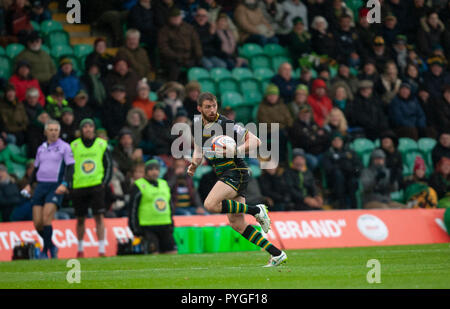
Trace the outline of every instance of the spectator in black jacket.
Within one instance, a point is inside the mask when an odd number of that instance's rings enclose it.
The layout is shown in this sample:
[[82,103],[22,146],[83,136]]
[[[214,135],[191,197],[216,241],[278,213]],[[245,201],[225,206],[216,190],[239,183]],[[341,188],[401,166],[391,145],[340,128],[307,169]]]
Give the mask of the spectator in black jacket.
[[21,196],[19,190],[12,177],[8,174],[6,166],[0,163],[0,211],[3,222],[9,222],[11,214],[13,210],[21,201]]
[[444,60],[440,57],[433,57],[427,61],[429,65],[430,70],[424,75],[424,87],[429,91],[431,99],[435,99],[440,97],[442,92],[442,88],[446,85],[450,85],[450,73],[445,71],[445,64]]
[[347,15],[342,15],[339,19],[339,27],[335,31],[334,35],[336,42],[336,50],[337,60],[341,63],[348,63],[351,58],[355,59],[359,58],[359,55],[363,55],[363,50],[357,33],[351,28],[352,20],[351,16]]
[[445,86],[443,90],[442,95],[439,99],[437,99],[434,105],[434,110],[436,111],[435,115],[436,119],[436,126],[442,130],[450,130],[450,84],[449,84]]
[[286,171],[286,176],[291,189],[290,191],[294,205],[294,210],[317,210],[322,209],[323,204],[323,200],[318,191],[313,174],[307,167],[305,153],[303,149],[297,148],[293,150],[292,167]]
[[73,100],[74,104],[73,105],[74,122],[77,127],[81,121],[86,118],[94,118],[94,111],[88,103],[89,97],[85,90],[81,89],[76,95]]
[[128,101],[125,90],[125,87],[121,85],[116,85],[111,88],[110,96],[105,103],[105,107],[103,111],[102,119],[103,127],[107,130],[109,138],[114,139],[117,135],[121,129],[126,123],[126,117],[128,112],[131,108],[131,103]]
[[433,165],[435,168],[443,156],[444,157],[450,158],[450,130],[443,130],[440,135],[438,142],[432,151],[432,157]]
[[438,196],[438,200],[450,195],[449,194],[450,190],[450,158],[446,157],[442,157],[436,165],[436,169],[434,173],[430,176],[429,184],[436,192]]
[[62,109],[62,113],[60,125],[61,129],[60,128],[60,133],[61,139],[70,144],[77,136],[80,132],[78,131],[78,127],[75,123],[74,120],[74,116],[72,108],[68,107],[66,107]]
[[343,136],[339,132],[335,132],[331,139],[331,146],[322,159],[322,165],[325,173],[328,186],[331,190],[334,208],[340,209],[357,208],[355,193],[358,187],[358,178],[362,168],[362,164],[356,153],[346,147]]
[[105,77],[109,71],[111,71],[113,68],[114,57],[106,52],[107,45],[105,38],[97,38],[94,43],[94,51],[86,57],[85,62],[85,66],[87,73],[92,64],[97,64],[100,70],[101,76]]
[[262,195],[263,195],[267,205],[271,211],[283,211],[294,210],[293,200],[292,202],[290,188],[287,182],[286,174],[286,170],[282,167],[278,166],[275,164],[270,164],[272,168],[263,169],[262,173],[258,180]]
[[385,161],[386,168],[390,169],[391,183],[396,184],[398,188],[402,187],[403,183],[403,163],[401,154],[398,150],[398,138],[393,131],[386,131],[381,134],[380,139],[380,145],[386,156]]
[[149,55],[153,54],[155,48],[157,29],[155,22],[154,11],[151,0],[139,0],[134,7],[132,7],[128,15],[128,20],[127,25],[128,29],[134,28],[140,31],[141,35],[140,41],[145,44]]

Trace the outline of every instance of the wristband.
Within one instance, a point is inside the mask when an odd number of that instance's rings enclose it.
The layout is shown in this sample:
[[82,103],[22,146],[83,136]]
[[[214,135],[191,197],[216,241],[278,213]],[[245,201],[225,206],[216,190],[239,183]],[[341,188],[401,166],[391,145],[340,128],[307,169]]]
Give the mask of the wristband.
[[68,187],[68,183],[65,181],[64,181],[60,184],[63,185],[66,187]]

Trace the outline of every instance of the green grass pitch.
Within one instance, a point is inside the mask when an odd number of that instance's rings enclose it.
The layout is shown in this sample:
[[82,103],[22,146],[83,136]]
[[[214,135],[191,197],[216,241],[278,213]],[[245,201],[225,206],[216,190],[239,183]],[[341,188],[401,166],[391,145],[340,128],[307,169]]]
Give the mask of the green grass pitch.
[[[264,252],[244,252],[203,254],[128,256],[86,259],[80,259],[81,275],[81,283],[69,284],[66,280],[67,273],[70,269],[66,266],[68,260],[44,260],[0,262],[0,288],[142,288],[187,289],[191,288],[202,289],[260,289],[341,288],[450,288],[450,244],[429,245],[347,248],[304,250],[288,250],[288,263],[278,268],[261,268],[268,260],[268,254]],[[380,275],[381,283],[367,283],[367,274],[371,269],[366,265],[369,259],[377,259],[380,263]]]

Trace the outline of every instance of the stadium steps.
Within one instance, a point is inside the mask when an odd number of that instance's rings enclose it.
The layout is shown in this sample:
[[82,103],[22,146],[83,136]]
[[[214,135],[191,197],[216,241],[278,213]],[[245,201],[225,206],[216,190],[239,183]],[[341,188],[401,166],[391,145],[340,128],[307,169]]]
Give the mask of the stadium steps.
[[66,18],[66,14],[64,13],[53,13],[52,18],[54,20],[59,22],[63,24],[66,24],[67,23]]

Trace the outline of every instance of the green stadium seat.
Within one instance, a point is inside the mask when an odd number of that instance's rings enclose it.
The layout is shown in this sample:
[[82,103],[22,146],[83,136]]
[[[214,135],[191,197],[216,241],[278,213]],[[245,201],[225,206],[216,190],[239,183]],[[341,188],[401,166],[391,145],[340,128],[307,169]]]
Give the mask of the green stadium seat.
[[420,138],[417,144],[419,149],[422,153],[426,163],[429,168],[431,169],[433,168],[432,155],[432,151],[434,148],[437,142],[435,139],[429,138]]
[[[24,177],[26,168],[25,164],[21,164],[13,162],[12,164],[13,170],[13,174],[14,174],[20,179]],[[7,146],[13,155],[18,156],[26,157],[26,153],[23,152],[23,150],[14,144],[8,144],[8,146]]]
[[270,79],[267,79],[260,82],[261,87],[260,85],[260,87],[262,91],[262,93],[265,93],[265,91],[268,85],[272,83]]
[[366,138],[357,138],[351,143],[350,148],[354,150],[358,155],[366,168],[369,164],[370,162],[370,156],[375,147],[374,143],[370,140]]
[[216,84],[214,80],[210,78],[199,78],[198,81],[201,87],[201,91],[204,92],[209,92],[213,94],[216,94],[217,92]]
[[218,84],[218,92],[221,94],[223,94],[227,92],[239,92],[239,85],[237,81],[233,78],[225,78],[219,81]]
[[252,43],[246,43],[248,44],[244,44],[240,49],[239,47],[239,56],[249,59],[257,55],[263,54],[264,52],[263,48],[260,45]]
[[293,70],[292,75],[293,78],[298,79],[300,78],[301,72],[301,68],[296,68],[298,69]]
[[292,64],[292,60],[288,57],[284,56],[275,56],[271,58],[272,70],[273,68],[274,72],[278,72],[278,70],[281,64],[287,62],[291,64]]
[[260,85],[259,81],[255,78],[248,78],[241,80],[239,83],[240,89],[242,94],[244,94],[247,92],[252,92],[261,91]]
[[393,191],[390,195],[391,200],[396,202],[404,204],[402,203],[406,202],[404,200],[404,191],[402,190],[394,192]]
[[275,74],[272,70],[272,69],[265,67],[262,67],[254,69],[253,73],[254,77],[260,81],[271,79]]
[[0,47],[0,56],[6,56],[6,52],[4,48],[1,46]]
[[188,79],[189,81],[196,80],[198,81],[199,79],[210,78],[210,73],[206,69],[199,67],[193,67],[188,70]]
[[266,44],[263,49],[264,53],[271,57],[280,56],[289,56],[289,52],[285,48],[278,44]]
[[158,99],[157,93],[154,92],[150,92],[149,97],[150,100],[153,101],[157,101]]
[[58,30],[52,32],[47,35],[45,41],[47,45],[52,47],[60,45],[66,45],[70,46],[70,39],[69,35],[66,31],[62,30]]
[[56,45],[58,46],[53,46],[51,50],[51,56],[57,59],[58,61],[61,57],[66,56],[73,56],[74,54],[74,52],[71,46],[67,45]]
[[245,78],[249,78],[253,77],[253,74],[251,70],[247,68],[234,68],[232,71],[232,75],[235,79],[239,81]]
[[240,106],[244,104],[244,100],[241,94],[235,91],[230,91],[223,93],[221,96],[221,106],[222,108],[229,107],[233,108],[233,109],[238,106]]
[[31,20],[30,21],[30,22],[34,30],[39,32],[40,30],[40,24],[38,22]]
[[243,94],[245,102],[253,106],[258,105],[261,103],[263,97],[260,91],[259,90],[257,91],[249,91],[243,92]]
[[[414,163],[417,156],[423,157],[421,158],[425,160],[423,154],[418,150],[411,150],[404,154],[404,165],[403,176],[408,176],[413,174]],[[427,169],[427,174],[431,173],[430,172],[430,169]]]
[[3,79],[8,80],[11,75],[12,71],[12,66],[11,61],[8,57],[4,56],[0,56],[0,78],[5,78]]
[[47,46],[43,44],[41,46],[41,50],[45,51],[46,52],[50,55],[51,55],[51,51],[48,46]]
[[256,55],[251,58],[250,59],[250,67],[254,70],[258,69],[259,68],[265,68],[272,69],[272,65],[271,58],[266,55],[262,54],[258,54],[260,55]]
[[11,59],[13,59],[25,49],[25,46],[21,44],[13,43],[6,46],[6,55]]
[[261,169],[258,165],[252,164],[249,165],[252,175],[253,178],[257,178],[260,177],[261,173],[262,173]]
[[92,45],[88,44],[78,44],[73,47],[74,54],[77,58],[81,58],[92,53],[94,49]]
[[212,170],[212,167],[207,165],[202,165],[198,166],[193,177],[194,184],[197,189],[199,184],[199,183],[201,179],[203,176],[204,175],[208,173]]
[[63,30],[63,28],[62,24],[56,21],[52,20],[47,20],[42,22],[41,21],[40,28],[41,34],[44,36],[46,36],[52,32],[56,31]]
[[418,146],[416,141],[410,138],[399,138],[399,141],[398,150],[402,155],[404,161],[406,161],[405,158],[406,158],[406,154],[413,151],[418,151]]
[[210,70],[210,77],[218,83],[219,82],[223,79],[227,78],[231,78],[232,76],[231,72],[225,68],[214,68]]

